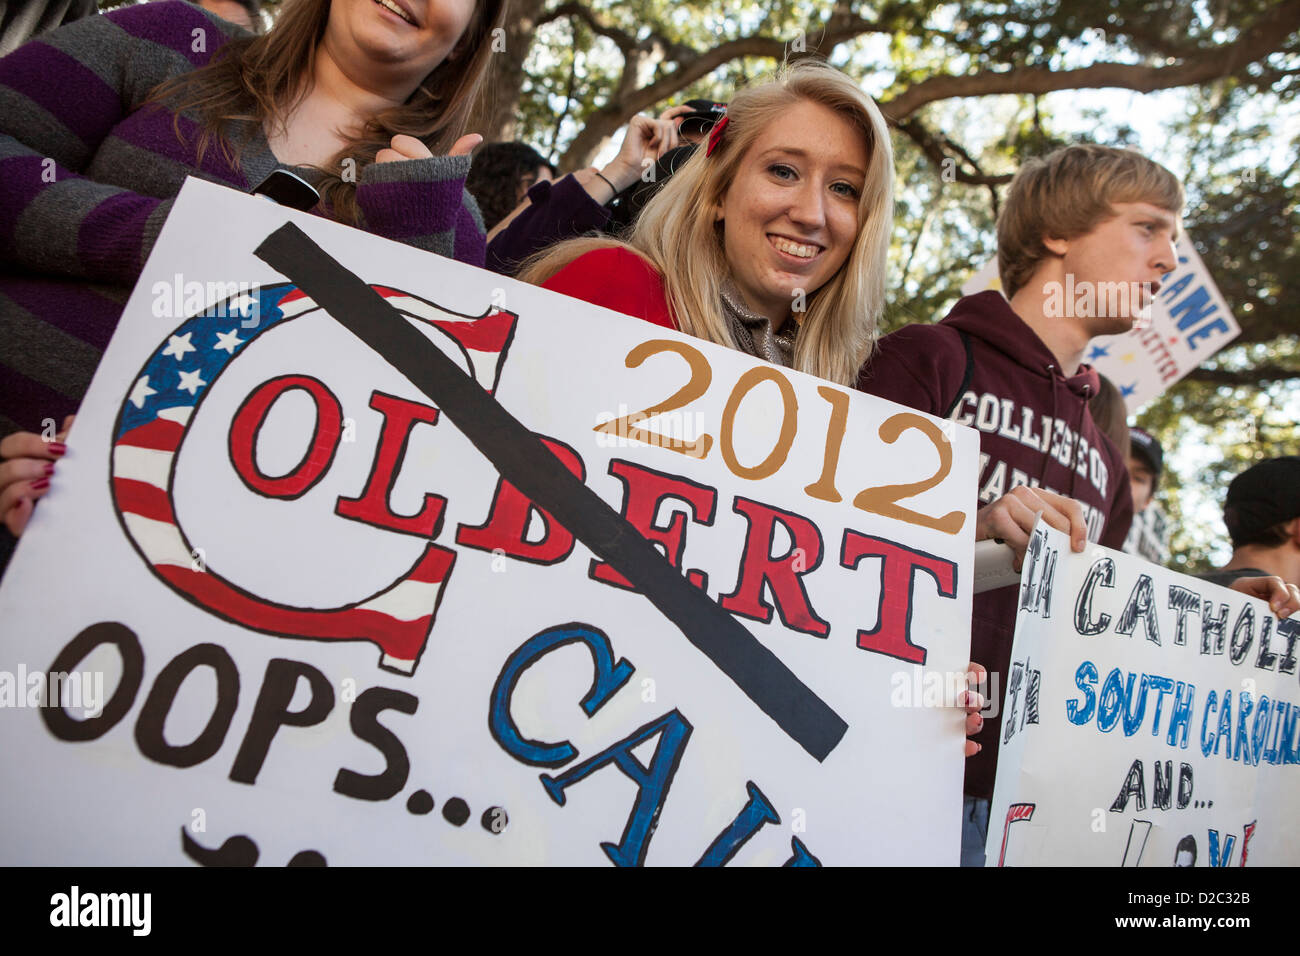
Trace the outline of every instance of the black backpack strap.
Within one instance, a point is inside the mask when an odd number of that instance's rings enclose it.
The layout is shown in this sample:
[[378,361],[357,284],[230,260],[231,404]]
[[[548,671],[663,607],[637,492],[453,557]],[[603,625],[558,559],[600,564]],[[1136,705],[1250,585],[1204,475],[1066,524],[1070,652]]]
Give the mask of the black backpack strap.
[[974,367],[974,358],[969,334],[960,328],[958,332],[961,339],[965,353],[966,362],[962,380],[954,396],[940,417],[947,419],[951,416],[967,390],[972,379]]

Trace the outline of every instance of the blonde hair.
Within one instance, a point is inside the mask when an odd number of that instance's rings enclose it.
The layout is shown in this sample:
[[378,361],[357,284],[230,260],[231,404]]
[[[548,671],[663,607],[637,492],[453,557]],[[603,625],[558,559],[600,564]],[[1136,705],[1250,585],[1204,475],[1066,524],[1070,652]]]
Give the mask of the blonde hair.
[[807,307],[796,342],[793,368],[850,387],[872,351],[885,301],[886,266],[893,215],[893,152],[886,123],[872,99],[840,71],[820,61],[804,60],[782,68],[773,79],[738,91],[727,108],[728,125],[711,157],[701,147],[650,200],[624,242],[589,237],[561,243],[526,263],[518,278],[539,285],[579,256],[598,248],[622,246],[644,257],[663,277],[665,293],[681,332],[733,348],[737,347],[721,305],[721,289],[729,273],[715,211],[748,151],[765,129],[801,100],[824,105],[847,119],[863,134],[869,154],[867,176],[858,201],[858,232],[848,258],[823,286],[806,294]]
[[1078,144],[1060,148],[1045,157],[1029,159],[1015,175],[997,223],[999,273],[1004,293],[1009,298],[1025,285],[1049,253],[1043,242],[1044,238],[1074,239],[1089,232],[1102,221],[1115,215],[1112,203],[1146,202],[1179,215],[1185,202],[1182,184],[1168,169],[1132,150],[1089,144]]
[[[264,122],[269,118],[284,118],[306,97],[317,51],[328,24],[330,0],[285,0],[273,28],[261,36],[233,36],[209,64],[162,83],[150,93],[150,101],[169,103],[175,111],[174,130],[181,143],[187,140],[181,129],[181,111],[194,110],[201,119],[196,152],[200,163],[208,146],[216,144],[232,165],[246,142],[233,143],[229,135],[236,121]],[[406,103],[371,116],[360,137],[348,145],[320,169],[322,202],[339,222],[357,224],[356,176],[343,177],[344,160],[350,159],[362,169],[401,132],[421,139],[434,155],[446,154],[463,130],[486,73],[491,53],[491,30],[503,21],[508,0],[476,0],[473,16],[453,51],[423,80]]]

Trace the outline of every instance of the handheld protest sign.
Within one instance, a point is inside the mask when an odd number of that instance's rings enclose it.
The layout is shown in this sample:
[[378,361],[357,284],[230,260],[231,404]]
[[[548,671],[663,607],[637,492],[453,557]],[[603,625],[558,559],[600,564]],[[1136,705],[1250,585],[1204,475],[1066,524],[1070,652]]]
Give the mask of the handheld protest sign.
[[970,430],[489,273],[192,180],[183,189],[90,388],[54,488],[37,511],[0,589],[0,608],[10,636],[0,653],[0,738],[9,757],[34,770],[0,787],[0,853],[12,863],[242,863],[724,864],[955,863],[965,715],[954,703],[968,658],[976,436]]
[[986,865],[1200,866],[1293,865],[1300,861],[1300,830],[1292,812],[1300,795],[1300,700],[1295,656],[1300,620],[1274,618],[1264,602],[1097,545],[1074,555],[1065,536],[1040,522],[1033,535],[1022,576],[1016,632],[1007,684],[1003,730],[986,850]]

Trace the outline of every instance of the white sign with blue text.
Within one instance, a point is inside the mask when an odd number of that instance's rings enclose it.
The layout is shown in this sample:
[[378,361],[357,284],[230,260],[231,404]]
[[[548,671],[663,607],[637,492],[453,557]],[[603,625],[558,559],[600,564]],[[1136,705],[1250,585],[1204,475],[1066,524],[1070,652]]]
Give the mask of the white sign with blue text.
[[1300,619],[1276,619],[1264,602],[1097,545],[1075,555],[1066,537],[1040,522],[1033,536],[1021,580],[1016,634],[1006,686],[1001,749],[987,832],[986,865],[1191,866],[1275,866],[1300,864],[1300,827],[1294,811],[1300,799],[1300,690],[1296,657]]

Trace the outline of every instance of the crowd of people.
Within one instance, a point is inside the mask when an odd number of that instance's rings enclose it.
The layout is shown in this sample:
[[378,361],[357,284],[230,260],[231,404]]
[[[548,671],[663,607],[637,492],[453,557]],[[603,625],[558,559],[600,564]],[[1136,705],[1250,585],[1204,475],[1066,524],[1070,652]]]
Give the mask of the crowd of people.
[[[1174,264],[1185,194],[1171,171],[1132,150],[1083,144],[1024,160],[1007,193],[996,228],[1002,289],[962,298],[942,322],[907,326],[878,340],[877,327],[889,296],[886,279],[895,179],[889,129],[877,105],[849,77],[825,63],[805,59],[719,103],[692,100],[657,117],[634,117],[611,163],[566,174],[523,143],[482,145],[464,126],[487,67],[491,31],[501,23],[504,0],[285,0],[274,27],[258,34],[184,0],[165,0],[84,18],[33,39],[0,61],[4,107],[0,157],[8,173],[0,187],[0,307],[8,344],[0,370],[5,394],[0,413],[0,511],[9,534],[18,535],[54,478],[64,436],[36,433],[45,419],[68,425],[181,183],[189,174],[249,192],[277,169],[293,169],[319,193],[318,215],[501,273],[976,428],[982,450],[975,538],[1005,541],[1021,559],[1039,515],[1082,551],[1089,540],[1117,549],[1158,486],[1164,455],[1152,435],[1128,428],[1122,401],[1082,359],[1092,338],[1129,330],[1133,314],[1058,314],[1044,306],[1053,283],[1136,283],[1147,305]],[[1300,609],[1300,458],[1263,461],[1234,480],[1225,504],[1234,557],[1214,579],[1266,600],[1279,615]],[[1001,718],[981,718],[975,693],[966,700],[969,734],[962,860],[982,863]],[[1008,668],[1015,618],[1015,588],[975,596],[971,657],[996,673]],[[260,26],[254,1],[203,0],[244,10]]]

